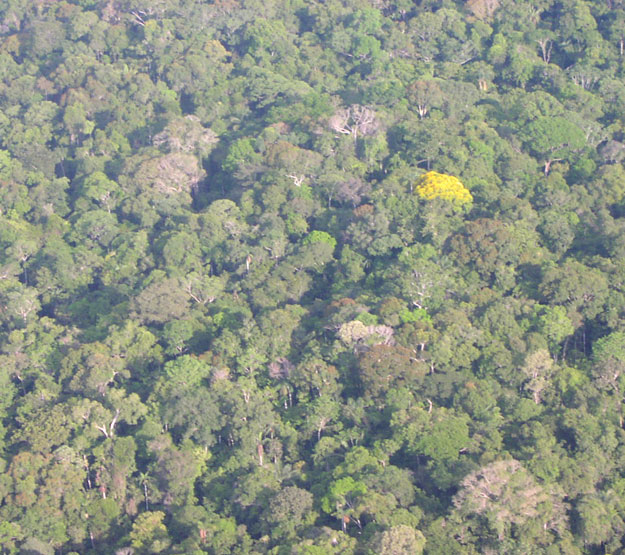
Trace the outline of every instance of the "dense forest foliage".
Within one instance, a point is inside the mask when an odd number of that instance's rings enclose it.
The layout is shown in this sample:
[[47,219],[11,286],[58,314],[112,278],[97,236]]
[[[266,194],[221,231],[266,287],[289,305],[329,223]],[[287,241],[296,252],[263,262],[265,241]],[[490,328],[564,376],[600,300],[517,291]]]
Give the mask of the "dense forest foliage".
[[1,553],[182,554],[605,554],[625,550],[625,1],[615,0],[3,0],[0,5],[0,544]]

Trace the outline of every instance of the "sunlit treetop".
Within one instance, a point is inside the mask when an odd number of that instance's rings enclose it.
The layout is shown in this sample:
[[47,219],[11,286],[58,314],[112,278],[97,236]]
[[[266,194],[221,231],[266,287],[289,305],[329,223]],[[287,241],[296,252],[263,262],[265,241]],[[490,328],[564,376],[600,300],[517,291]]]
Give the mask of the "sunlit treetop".
[[416,191],[423,199],[430,200],[437,198],[441,198],[460,205],[466,204],[472,201],[473,197],[467,188],[461,183],[459,179],[453,176],[439,173],[434,171],[429,171],[421,176],[416,183]]

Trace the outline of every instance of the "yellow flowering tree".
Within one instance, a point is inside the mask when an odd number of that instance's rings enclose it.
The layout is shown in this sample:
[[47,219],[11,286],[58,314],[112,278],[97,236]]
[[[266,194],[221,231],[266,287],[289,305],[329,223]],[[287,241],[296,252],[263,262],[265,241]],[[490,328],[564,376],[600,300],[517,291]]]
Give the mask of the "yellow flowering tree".
[[467,188],[463,185],[459,179],[453,176],[439,173],[434,171],[429,171],[421,176],[416,184],[416,191],[423,199],[430,200],[437,198],[441,198],[462,206],[472,201],[473,197]]

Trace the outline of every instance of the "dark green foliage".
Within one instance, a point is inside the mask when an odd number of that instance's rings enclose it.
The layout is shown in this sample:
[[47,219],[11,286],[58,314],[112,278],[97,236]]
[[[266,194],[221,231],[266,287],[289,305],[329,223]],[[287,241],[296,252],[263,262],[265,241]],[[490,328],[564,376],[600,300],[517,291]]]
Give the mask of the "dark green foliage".
[[[389,1],[126,0],[0,1],[0,549],[3,553],[336,554],[619,553],[625,549],[625,416],[625,169],[624,2],[455,0]],[[426,171],[452,176],[470,190],[473,201],[458,208],[442,198],[422,199],[415,186]]]

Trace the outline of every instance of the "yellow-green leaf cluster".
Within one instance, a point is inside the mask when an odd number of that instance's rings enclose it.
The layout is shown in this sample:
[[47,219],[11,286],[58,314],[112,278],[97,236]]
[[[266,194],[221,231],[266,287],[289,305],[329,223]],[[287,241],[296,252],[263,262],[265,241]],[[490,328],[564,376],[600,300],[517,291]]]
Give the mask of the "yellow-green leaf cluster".
[[453,176],[439,173],[434,171],[429,171],[421,176],[417,182],[416,192],[424,199],[429,200],[440,198],[461,205],[471,202],[474,199],[468,189],[463,185],[459,179]]

